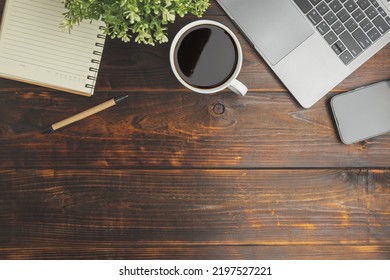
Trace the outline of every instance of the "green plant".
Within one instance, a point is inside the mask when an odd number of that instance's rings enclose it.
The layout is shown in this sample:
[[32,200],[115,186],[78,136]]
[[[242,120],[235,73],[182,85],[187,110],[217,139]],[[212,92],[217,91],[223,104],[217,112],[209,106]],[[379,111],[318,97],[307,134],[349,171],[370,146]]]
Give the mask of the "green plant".
[[163,43],[168,41],[166,25],[175,21],[177,15],[182,17],[188,13],[201,17],[209,5],[209,0],[64,0],[65,7],[69,10],[64,15],[64,19],[62,25],[63,28],[70,31],[74,25],[84,20],[95,20],[102,19],[106,25],[104,33],[112,38],[119,38],[128,43],[135,34],[135,42],[153,45],[157,42]]

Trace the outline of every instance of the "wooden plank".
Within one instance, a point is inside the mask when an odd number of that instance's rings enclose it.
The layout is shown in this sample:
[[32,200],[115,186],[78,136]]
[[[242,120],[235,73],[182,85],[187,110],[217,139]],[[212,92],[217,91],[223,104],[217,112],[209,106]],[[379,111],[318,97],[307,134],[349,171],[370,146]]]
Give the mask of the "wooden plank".
[[57,246],[43,247],[30,247],[21,249],[17,248],[0,248],[0,258],[21,260],[26,259],[47,259],[51,260],[56,259],[88,259],[93,260],[98,259],[102,259],[163,260],[174,260],[178,259],[183,260],[253,260],[289,260],[293,259],[314,260],[374,260],[389,259],[390,246],[385,245],[381,246],[369,245],[365,246],[351,245],[299,246],[259,246],[255,245],[251,246],[226,246],[222,245],[218,246],[182,246],[178,245],[164,246],[135,246],[128,244],[121,244],[117,246],[113,243],[110,247],[106,247],[99,245],[92,247],[69,245],[62,247]]
[[43,135],[38,131],[44,127],[113,97],[113,93],[99,93],[91,99],[75,95],[26,92],[14,93],[0,94],[0,168],[72,168],[82,166],[86,168],[207,168],[252,168],[353,167],[362,168],[369,167],[388,168],[390,164],[390,134],[352,145],[345,145],[340,142],[328,107],[328,101],[324,99],[309,109],[302,109],[288,94],[266,93],[254,93],[242,98],[230,93],[211,96],[187,93],[131,93],[126,102],[68,127],[51,135]]
[[[62,258],[88,256],[94,252],[99,256],[107,258],[116,257],[131,258],[142,257],[174,258],[193,257],[192,253],[204,252],[199,256],[204,258],[211,248],[216,248],[212,258],[254,257],[280,258],[284,253],[286,258],[390,258],[390,187],[390,171],[374,170],[168,170],[48,170],[0,170],[0,258],[16,257],[27,258],[49,257]],[[191,247],[187,253],[175,250],[183,247]],[[166,252],[153,251],[157,248],[167,248]]]
[[[137,92],[141,90],[150,91],[183,91],[184,87],[177,81],[172,72],[169,63],[169,53],[170,43],[154,46],[147,46],[134,43],[125,44],[119,40],[108,39],[105,48],[97,84],[97,91],[126,91]],[[242,71],[239,77],[248,87],[251,92],[261,92],[265,91],[286,92],[287,90],[264,61],[254,50],[240,32],[221,10],[213,0],[212,5],[204,18],[222,22],[232,29],[238,37],[242,45],[244,56]],[[373,58],[334,89],[337,92],[349,90],[378,81],[390,79],[390,45],[388,45]],[[0,79],[0,91],[54,91],[49,89],[44,89],[40,87],[4,79]],[[191,15],[184,18],[178,18],[174,25],[169,25],[169,37],[171,42],[175,34],[186,24],[198,19]]]

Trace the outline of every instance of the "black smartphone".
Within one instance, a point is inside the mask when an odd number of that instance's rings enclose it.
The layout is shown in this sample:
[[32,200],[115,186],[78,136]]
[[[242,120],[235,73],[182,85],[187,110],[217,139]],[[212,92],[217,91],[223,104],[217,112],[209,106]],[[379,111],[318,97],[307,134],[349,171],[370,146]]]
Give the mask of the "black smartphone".
[[352,91],[337,95],[331,99],[331,106],[341,141],[346,144],[350,144],[371,138],[385,133],[390,132],[390,81],[384,81],[357,89]]

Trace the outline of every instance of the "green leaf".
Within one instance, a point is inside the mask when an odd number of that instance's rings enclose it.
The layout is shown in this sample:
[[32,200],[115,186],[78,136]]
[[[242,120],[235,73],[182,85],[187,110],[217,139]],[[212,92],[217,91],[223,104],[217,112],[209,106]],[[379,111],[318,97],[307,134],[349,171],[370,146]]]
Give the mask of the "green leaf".
[[101,19],[105,22],[106,26],[104,33],[112,38],[119,38],[125,42],[129,42],[134,34],[135,38],[135,42],[153,45],[156,43],[164,43],[168,41],[167,30],[167,25],[175,21],[177,15],[182,17],[189,13],[201,17],[209,6],[209,0],[64,0],[64,4],[68,11],[64,15],[64,19],[60,26],[65,30],[69,32],[73,27],[83,20],[94,20]]

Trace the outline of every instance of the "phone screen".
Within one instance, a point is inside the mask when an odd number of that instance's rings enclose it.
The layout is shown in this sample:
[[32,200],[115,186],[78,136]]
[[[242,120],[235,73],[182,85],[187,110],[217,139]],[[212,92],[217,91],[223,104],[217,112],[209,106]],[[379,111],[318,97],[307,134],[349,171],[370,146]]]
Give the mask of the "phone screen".
[[370,138],[390,131],[390,81],[386,81],[367,86],[356,90],[338,95],[332,98],[331,102],[331,106],[342,142],[346,144],[350,144]]

